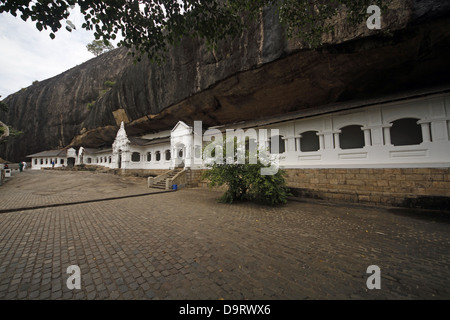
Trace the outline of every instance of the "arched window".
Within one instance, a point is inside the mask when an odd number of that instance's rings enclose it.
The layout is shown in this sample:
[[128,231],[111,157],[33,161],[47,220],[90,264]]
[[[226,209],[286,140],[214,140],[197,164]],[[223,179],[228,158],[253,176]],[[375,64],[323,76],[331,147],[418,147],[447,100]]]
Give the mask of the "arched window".
[[131,157],[131,161],[134,162],[140,162],[140,158],[141,156],[139,152],[133,152]]
[[[278,153],[280,154],[285,153],[285,142],[283,138],[283,136],[279,135],[275,136],[271,136],[269,140],[269,152],[272,152],[272,141],[275,141],[275,139],[278,139]],[[277,153],[275,149],[275,154]]]
[[38,164],[38,160],[36,159],[34,159],[34,164],[37,165]]
[[364,133],[361,129],[363,127],[359,125],[352,125],[341,128],[341,132],[339,136],[339,140],[341,149],[349,149],[362,148],[365,146]]
[[318,131],[308,131],[301,134],[300,143],[300,151],[303,152],[311,152],[318,151],[320,148],[319,136],[317,135]]
[[160,161],[161,159],[161,155],[160,151],[156,151],[156,154],[155,155],[156,161]]
[[404,118],[392,122],[392,127],[390,128],[391,142],[394,146],[411,145],[417,145],[423,142],[422,130],[420,125],[417,123],[418,119],[410,118]]
[[147,152],[147,162],[151,162],[152,158],[152,156],[151,152]]
[[166,150],[165,153],[165,160],[167,161],[171,160],[171,152],[170,150]]
[[88,164],[91,164],[92,162],[92,158],[88,158],[87,161]]
[[112,163],[112,158],[113,157],[109,156],[109,163]]
[[44,160],[42,159],[40,159],[40,164],[43,165],[44,164]]
[[63,165],[64,165],[64,159],[60,159],[60,164]]

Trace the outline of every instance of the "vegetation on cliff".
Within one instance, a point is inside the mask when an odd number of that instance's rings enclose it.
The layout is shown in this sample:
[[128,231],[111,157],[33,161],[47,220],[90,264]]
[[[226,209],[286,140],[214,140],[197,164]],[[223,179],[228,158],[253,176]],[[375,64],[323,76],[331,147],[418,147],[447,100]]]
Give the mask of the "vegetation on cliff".
[[153,60],[160,60],[169,47],[180,42],[184,37],[201,38],[213,49],[219,42],[229,37],[234,38],[241,34],[248,25],[248,21],[244,17],[257,18],[264,7],[274,7],[289,36],[298,37],[313,47],[318,45],[323,34],[332,31],[334,27],[333,17],[340,11],[344,10],[350,23],[355,25],[364,21],[367,14],[367,8],[371,5],[382,5],[386,0],[266,0],[161,0],[140,1],[136,0],[101,1],[91,0],[58,0],[51,3],[42,0],[34,1],[15,1],[9,0],[0,2],[0,11],[18,15],[24,20],[30,19],[36,22],[37,30],[51,29],[50,37],[54,38],[57,31],[64,26],[69,32],[76,28],[69,19],[71,9],[77,4],[85,20],[81,28],[94,31],[97,40],[101,39],[106,46],[119,35],[123,37],[119,45],[134,49],[140,54],[146,54]]

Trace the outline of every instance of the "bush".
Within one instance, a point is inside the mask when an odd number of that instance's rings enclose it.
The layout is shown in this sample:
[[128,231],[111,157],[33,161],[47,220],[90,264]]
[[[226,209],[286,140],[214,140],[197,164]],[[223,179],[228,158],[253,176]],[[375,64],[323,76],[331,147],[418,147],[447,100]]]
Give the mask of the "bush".
[[275,175],[261,175],[260,169],[264,166],[260,163],[256,164],[226,165],[228,164],[219,165],[214,165],[207,171],[203,174],[202,179],[209,179],[209,186],[213,187],[226,185],[228,188],[223,195],[219,198],[219,202],[226,203],[232,203],[236,201],[248,200],[269,205],[276,205],[285,204],[290,193],[286,185],[284,177],[285,173],[280,169]]
[[89,111],[93,109],[95,105],[96,101],[93,101],[87,104],[87,108]]
[[113,87],[116,83],[117,82],[111,81],[106,81],[105,80],[104,85],[109,88]]
[[256,164],[250,164],[248,160],[248,152],[246,152],[246,160],[245,164],[225,164],[225,159],[223,164],[216,164],[208,165],[209,170],[203,173],[202,178],[209,180],[209,186],[211,187],[224,185],[228,187],[224,194],[219,198],[219,202],[226,203],[232,203],[236,201],[248,200],[269,205],[279,205],[287,203],[287,198],[290,194],[284,178],[285,174],[283,170],[278,170],[276,174],[272,175],[261,175],[261,169],[265,167],[259,159]]
[[2,101],[0,101],[0,111],[7,112],[8,110],[8,106]]

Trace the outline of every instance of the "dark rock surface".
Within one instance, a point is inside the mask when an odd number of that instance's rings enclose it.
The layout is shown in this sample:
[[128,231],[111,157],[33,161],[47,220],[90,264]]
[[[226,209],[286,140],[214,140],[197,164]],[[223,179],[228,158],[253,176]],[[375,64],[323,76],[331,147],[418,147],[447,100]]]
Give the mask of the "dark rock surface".
[[[134,65],[123,48],[101,56],[56,77],[40,83],[5,99],[10,108],[8,115],[0,114],[2,121],[26,133],[0,146],[0,157],[16,161],[34,152],[70,145],[75,146],[94,147],[112,143],[121,120],[126,122],[129,135],[172,128],[180,119],[192,125],[193,120],[202,120],[205,125],[215,125],[265,117],[308,108],[314,108],[331,103],[372,97],[446,83],[450,69],[450,5],[431,1],[394,1],[383,17],[383,28],[391,33],[369,31],[363,23],[359,28],[349,30],[337,20],[335,35],[323,38],[324,46],[316,50],[308,50],[299,42],[286,40],[281,27],[272,11],[266,10],[258,22],[248,29],[239,39],[224,42],[217,52],[210,52],[200,41],[188,40],[172,49],[164,65],[155,65],[145,60]],[[106,80],[116,81],[115,85],[100,97]],[[86,104],[94,100],[98,101],[91,110],[87,110]]]
[[[37,83],[9,96],[4,101],[9,106],[8,114],[0,113],[0,118],[7,124],[17,130],[24,131],[23,135],[8,138],[7,143],[0,143],[0,153],[3,158],[13,161],[21,161],[27,155],[45,150],[65,147],[70,143],[74,136],[78,135],[82,129],[81,125],[92,111],[88,110],[88,104],[99,99],[108,88],[105,84],[106,81],[117,81],[124,69],[133,62],[125,50],[120,49],[107,53],[71,69],[55,77]],[[102,119],[99,119],[99,126],[103,126]]]

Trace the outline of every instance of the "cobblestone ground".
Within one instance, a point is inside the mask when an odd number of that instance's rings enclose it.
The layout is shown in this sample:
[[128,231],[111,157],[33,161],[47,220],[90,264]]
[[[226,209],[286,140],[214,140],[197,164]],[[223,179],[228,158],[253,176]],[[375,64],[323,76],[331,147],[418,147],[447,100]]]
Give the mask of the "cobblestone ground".
[[[280,299],[450,299],[450,220],[439,213],[417,213],[410,211],[293,201],[280,208],[265,207],[249,203],[226,205],[217,203],[219,192],[197,189],[186,189],[173,192],[139,197],[46,208],[0,213],[0,299]],[[13,177],[0,188],[0,210],[145,193],[153,190],[145,188],[145,180],[84,172],[27,171],[14,173]],[[367,267],[375,264],[381,269],[381,290],[369,290],[366,285]],[[78,265],[81,271],[81,289],[68,290],[69,265]]]

